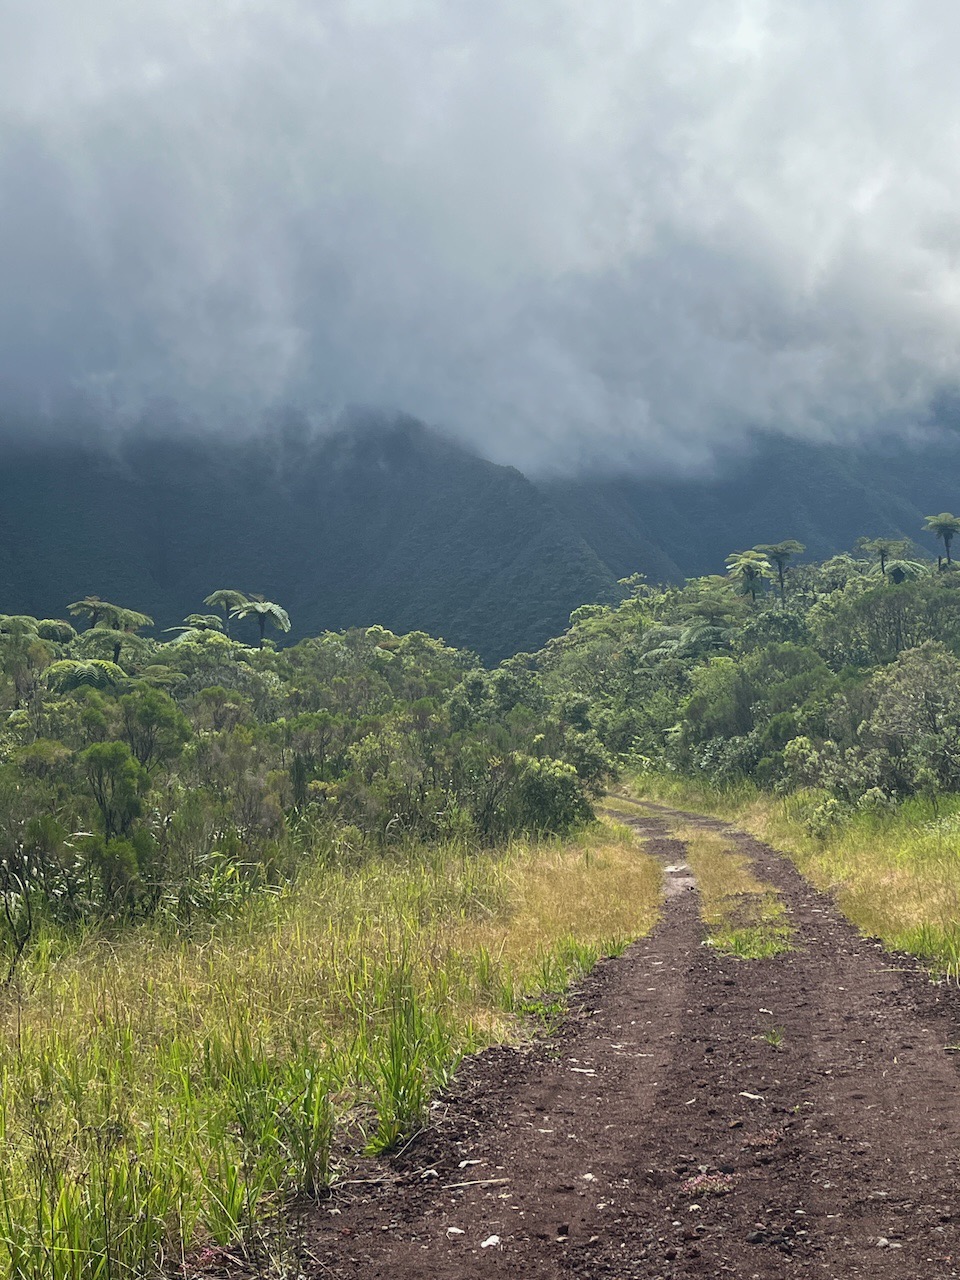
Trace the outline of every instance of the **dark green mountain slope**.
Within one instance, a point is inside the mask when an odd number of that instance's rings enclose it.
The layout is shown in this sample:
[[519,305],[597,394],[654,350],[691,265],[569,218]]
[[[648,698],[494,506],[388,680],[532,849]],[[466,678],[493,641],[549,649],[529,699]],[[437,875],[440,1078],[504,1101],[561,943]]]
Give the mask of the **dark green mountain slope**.
[[924,446],[866,450],[760,437],[750,457],[726,460],[711,476],[682,479],[583,479],[540,484],[541,491],[570,521],[617,578],[639,570],[655,581],[721,572],[726,554],[759,543],[794,537],[807,544],[809,556],[821,558],[851,547],[858,535],[910,537],[935,555],[936,543],[921,531],[924,515],[943,510],[960,511],[960,439],[953,431]]
[[756,543],[796,536],[819,558],[850,546],[859,534],[910,536],[935,553],[935,544],[920,533],[923,514],[960,508],[960,451],[952,434],[933,446],[882,453],[761,438],[749,458],[731,459],[712,476],[693,479],[584,479],[535,485],[514,469],[495,465],[413,420],[368,418],[337,434],[317,437],[291,421],[264,435],[225,439],[160,429],[118,437],[91,434],[60,441],[18,433],[7,437],[0,469],[0,611],[62,617],[67,602],[90,592],[152,614],[160,626],[174,625],[219,586],[261,592],[289,608],[295,635],[377,622],[396,630],[423,629],[492,658],[537,647],[563,629],[570,611],[583,602],[610,597],[616,578],[640,570],[656,581],[721,571],[727,553]]
[[241,441],[198,439],[166,432],[129,438],[109,449],[100,443],[7,443],[0,475],[0,611],[62,617],[67,602],[89,592],[152,614],[163,627],[200,607],[203,596],[222,586],[260,592],[288,607],[296,635],[377,622],[401,632],[419,628],[477,650],[488,660],[538,646],[563,627],[572,608],[610,592],[613,578],[589,547],[528,480],[515,470],[491,464],[411,420],[379,421],[317,439],[295,428]]

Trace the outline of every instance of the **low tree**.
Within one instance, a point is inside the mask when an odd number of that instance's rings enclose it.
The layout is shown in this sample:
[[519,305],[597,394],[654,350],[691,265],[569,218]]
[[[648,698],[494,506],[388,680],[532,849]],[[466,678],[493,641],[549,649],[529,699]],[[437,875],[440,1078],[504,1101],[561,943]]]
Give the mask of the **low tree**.
[[725,560],[730,578],[739,582],[743,593],[751,595],[751,599],[754,603],[764,581],[772,578],[772,569],[768,557],[753,549],[730,554]]
[[[135,636],[141,629],[155,625],[152,619],[149,615],[125,608],[121,608],[115,621],[110,629],[127,636]],[[114,656],[114,662],[119,664],[122,642],[118,639],[115,643]]]
[[841,553],[826,560],[813,570],[818,590],[836,591],[843,589],[849,582],[863,576],[864,572],[863,562],[846,553]]
[[69,643],[77,637],[77,633],[74,627],[66,621],[57,619],[42,619],[37,622],[37,634],[43,639],[63,644]]
[[[906,581],[911,581],[930,573],[931,564],[919,560],[896,557],[886,562],[884,575],[888,583],[899,585]],[[872,575],[881,572],[879,564],[871,570]]]
[[645,574],[637,572],[616,581],[623,592],[624,598],[631,599],[641,599],[650,594],[653,590]]
[[13,637],[35,637],[39,634],[37,618],[27,615],[5,615],[0,615],[0,636]]
[[146,627],[154,626],[153,618],[141,612],[125,608],[120,608],[115,621],[112,625],[112,629],[132,634]]
[[130,631],[99,626],[88,629],[81,634],[72,649],[73,655],[85,659],[96,658],[109,661],[116,665],[120,664],[122,658],[127,662],[143,661],[154,649],[153,642],[147,638]]
[[226,626],[217,614],[201,614],[193,613],[185,617],[182,625],[171,627],[164,629],[165,633],[179,633],[183,635],[195,634],[201,632],[212,631],[223,634]]
[[124,671],[111,661],[96,658],[87,660],[64,659],[54,662],[46,671],[46,681],[49,688],[58,692],[69,692],[85,686],[100,689],[114,687],[122,683],[125,677]]
[[876,673],[870,683],[876,706],[874,712],[862,729],[867,739],[873,739],[882,747],[881,767],[890,774],[889,784],[894,790],[905,785],[909,790],[922,791],[925,778],[932,777],[938,789],[955,790],[960,783],[960,661],[939,643],[928,642],[900,654],[896,662]]
[[729,626],[742,615],[742,602],[732,589],[729,579],[721,575],[712,575],[702,578],[688,580],[676,603],[677,610],[684,620],[688,619],[705,622],[714,626]]
[[903,559],[909,556],[911,545],[909,540],[889,537],[862,537],[856,540],[855,548],[866,555],[877,560],[881,576],[886,576],[888,562],[894,559]]
[[204,603],[210,607],[219,609],[223,612],[226,635],[230,635],[230,618],[234,610],[238,609],[249,602],[248,596],[242,592],[230,589],[219,589],[204,598]]
[[761,554],[776,568],[779,586],[781,601],[785,601],[785,577],[786,569],[791,559],[802,554],[806,549],[805,544],[793,539],[788,539],[775,544],[759,544],[752,549]]
[[31,703],[38,691],[41,673],[56,657],[55,645],[41,639],[36,631],[17,629],[0,632],[0,673],[10,678],[15,692],[15,704],[18,708]]
[[89,595],[68,605],[68,612],[73,616],[85,616],[90,627],[95,627],[102,624],[111,625],[115,622],[122,611],[120,607],[103,600],[98,595]]
[[960,530],[960,518],[948,512],[942,512],[938,514],[925,517],[924,530],[934,533],[937,538],[943,542],[944,546],[947,564],[952,564],[951,555],[951,546],[953,538]]
[[106,631],[117,633],[113,643],[112,661],[118,665],[123,642],[119,637],[126,635],[134,635],[144,627],[153,626],[153,620],[149,615],[104,601],[96,596],[88,596],[67,606],[69,611],[73,616],[86,615],[90,623],[90,631]]
[[248,617],[255,617],[257,621],[259,630],[259,646],[262,650],[264,645],[266,625],[268,621],[278,630],[285,633],[290,631],[291,627],[289,616],[284,608],[273,602],[262,599],[251,599],[233,609],[230,616],[235,619],[242,619]]
[[132,754],[141,766],[149,770],[158,762],[175,756],[191,736],[190,724],[171,697],[157,688],[142,685],[120,698],[123,733]]
[[100,812],[104,835],[107,841],[119,836],[125,836],[142,810],[142,797],[148,782],[148,775],[123,742],[112,741],[93,744],[84,751],[80,757],[93,798]]

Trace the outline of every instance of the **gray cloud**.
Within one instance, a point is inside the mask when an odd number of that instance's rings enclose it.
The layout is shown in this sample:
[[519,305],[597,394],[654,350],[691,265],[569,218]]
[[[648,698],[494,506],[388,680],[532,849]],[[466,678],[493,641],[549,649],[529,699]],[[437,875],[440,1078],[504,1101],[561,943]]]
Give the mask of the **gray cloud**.
[[620,0],[488,0],[90,0],[6,0],[0,23],[0,378],[9,395],[51,403],[71,389],[127,415],[160,396],[207,418],[250,414],[283,401],[321,411],[349,401],[395,406],[457,431],[494,458],[529,468],[696,466],[756,427],[830,439],[918,427],[956,386],[960,307],[960,90],[955,71],[960,9],[944,0],[663,0],[632,6]]

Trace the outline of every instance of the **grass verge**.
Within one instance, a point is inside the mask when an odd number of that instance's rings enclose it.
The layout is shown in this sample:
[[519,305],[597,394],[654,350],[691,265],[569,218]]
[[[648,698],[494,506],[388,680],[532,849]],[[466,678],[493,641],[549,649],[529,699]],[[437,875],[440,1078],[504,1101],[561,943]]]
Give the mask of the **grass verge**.
[[531,1009],[556,1013],[560,992],[605,954],[615,953],[652,926],[658,911],[660,871],[623,833],[599,827],[578,843],[515,846],[497,856],[413,848],[357,866],[321,866],[288,893],[251,902],[240,919],[188,940],[143,928],[112,938],[45,937],[0,1005],[0,1273],[26,1280],[106,1280],[147,1275],[163,1261],[190,1275],[190,1258],[200,1246],[244,1250],[267,1273],[292,1246],[281,1210],[290,1194],[312,1195],[330,1182],[347,1143],[377,1152],[398,1144],[423,1124],[432,1094],[445,1083],[464,1053],[523,1033],[520,1016]]

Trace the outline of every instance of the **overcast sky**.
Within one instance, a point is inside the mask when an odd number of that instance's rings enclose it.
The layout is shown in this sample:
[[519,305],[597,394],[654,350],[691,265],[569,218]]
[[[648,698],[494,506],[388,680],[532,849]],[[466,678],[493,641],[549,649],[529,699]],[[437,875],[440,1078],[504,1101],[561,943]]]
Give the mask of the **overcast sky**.
[[52,404],[71,386],[126,415],[162,396],[207,419],[289,401],[320,412],[349,401],[396,407],[453,430],[496,459],[528,468],[698,466],[716,445],[759,426],[804,435],[843,437],[923,424],[932,404],[954,393],[960,368],[960,5],[950,0],[130,0],[4,0],[0,9],[0,380],[6,396]]

